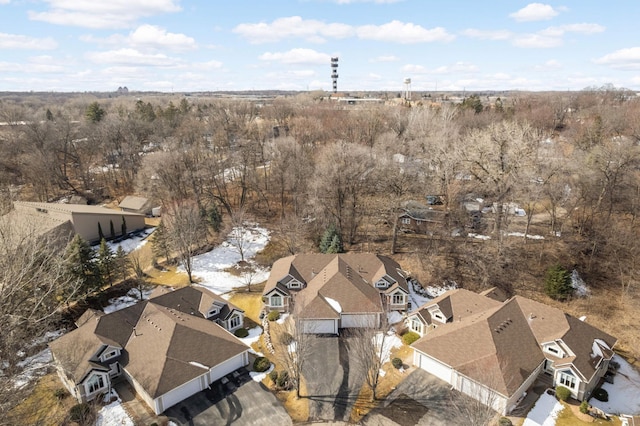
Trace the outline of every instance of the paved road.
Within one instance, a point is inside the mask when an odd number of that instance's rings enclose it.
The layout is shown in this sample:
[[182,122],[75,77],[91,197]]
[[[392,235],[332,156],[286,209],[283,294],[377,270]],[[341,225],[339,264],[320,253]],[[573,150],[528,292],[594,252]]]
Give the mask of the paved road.
[[307,394],[310,400],[310,420],[349,420],[352,408],[364,382],[364,375],[354,354],[349,349],[349,338],[341,336],[314,336],[312,341],[313,347],[311,354],[305,364],[303,375],[307,384]]
[[416,369],[389,395],[383,403],[364,418],[362,424],[368,426],[409,426],[418,425],[441,426],[468,426],[469,420],[460,418],[460,414],[454,407],[453,401],[464,396],[457,392],[450,390],[450,386],[445,382],[420,369]]
[[221,385],[213,386],[211,390],[205,390],[168,409],[164,414],[179,426],[187,425],[192,426],[228,425],[241,426],[256,426],[291,425],[292,421],[284,408],[274,395],[261,384],[250,380],[231,392],[225,389]]

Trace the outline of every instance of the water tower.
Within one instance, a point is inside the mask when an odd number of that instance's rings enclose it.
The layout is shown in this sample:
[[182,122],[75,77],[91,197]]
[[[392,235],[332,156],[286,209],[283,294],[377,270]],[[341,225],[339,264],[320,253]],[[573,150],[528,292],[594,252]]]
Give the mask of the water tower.
[[411,99],[411,78],[405,78],[404,81],[404,99],[410,101]]
[[338,57],[332,57],[331,60],[331,66],[332,72],[331,76],[333,85],[333,93],[337,93],[337,87],[338,71],[337,73],[338,67]]

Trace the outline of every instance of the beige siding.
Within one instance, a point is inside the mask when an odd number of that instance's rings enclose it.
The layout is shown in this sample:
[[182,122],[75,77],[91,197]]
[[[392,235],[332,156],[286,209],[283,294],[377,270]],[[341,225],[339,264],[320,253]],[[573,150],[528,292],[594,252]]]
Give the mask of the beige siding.
[[124,216],[126,223],[127,232],[131,232],[136,230],[143,229],[145,225],[144,220],[144,216],[132,215],[124,215],[114,212],[114,214],[101,214],[73,213],[72,217],[72,221],[75,232],[83,237],[87,241],[99,241],[98,222],[101,225],[104,236],[108,238],[110,235],[110,223],[113,222],[114,229],[116,236],[121,236],[122,220]]

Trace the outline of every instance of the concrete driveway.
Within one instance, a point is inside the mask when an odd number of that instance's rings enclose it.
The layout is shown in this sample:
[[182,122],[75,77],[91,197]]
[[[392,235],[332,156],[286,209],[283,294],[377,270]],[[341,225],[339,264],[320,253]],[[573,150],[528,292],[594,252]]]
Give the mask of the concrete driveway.
[[342,336],[313,336],[311,353],[304,365],[303,374],[306,381],[310,412],[309,421],[326,420],[345,421],[349,419],[351,411],[364,382],[364,375],[357,358],[349,349],[349,337]]
[[469,418],[463,418],[460,412],[455,409],[454,402],[461,398],[467,397],[456,391],[452,391],[447,383],[433,376],[421,369],[416,369],[408,375],[386,399],[386,400],[363,419],[362,424],[368,426],[408,426],[419,425],[442,426],[469,426]]
[[268,389],[261,384],[249,379],[245,379],[238,382],[239,386],[231,382],[223,384],[219,381],[212,384],[211,388],[201,392],[168,409],[164,414],[173,422],[181,426],[204,426],[215,425],[254,426],[291,425],[292,421],[283,406]]

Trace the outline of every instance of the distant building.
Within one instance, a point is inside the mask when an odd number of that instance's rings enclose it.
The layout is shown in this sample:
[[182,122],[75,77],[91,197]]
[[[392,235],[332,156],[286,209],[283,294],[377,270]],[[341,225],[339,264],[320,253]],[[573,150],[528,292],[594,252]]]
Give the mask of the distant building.
[[123,211],[132,213],[136,213],[146,215],[150,215],[152,210],[152,205],[150,200],[144,197],[134,196],[126,196],[119,204],[119,208]]

